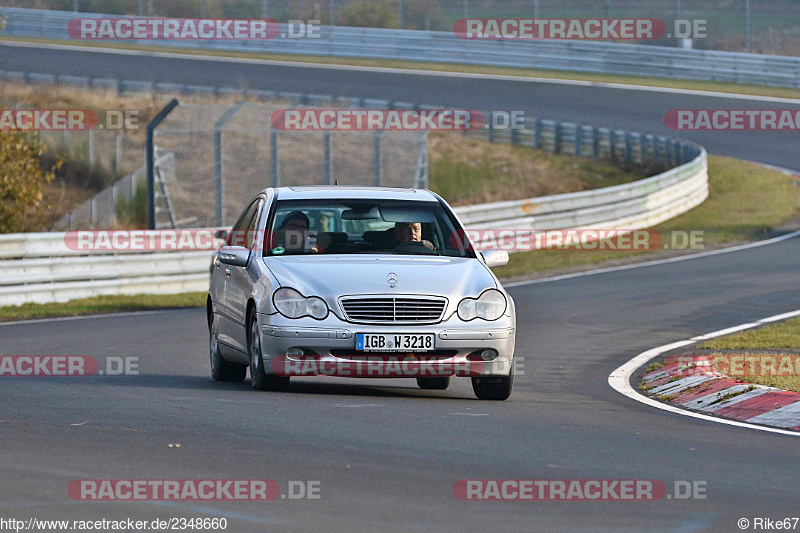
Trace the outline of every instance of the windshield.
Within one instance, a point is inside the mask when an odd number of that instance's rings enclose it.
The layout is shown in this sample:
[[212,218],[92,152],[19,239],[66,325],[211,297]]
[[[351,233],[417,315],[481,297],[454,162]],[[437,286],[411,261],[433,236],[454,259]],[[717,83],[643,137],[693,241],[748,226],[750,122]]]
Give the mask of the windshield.
[[308,254],[394,254],[460,257],[476,257],[462,230],[439,202],[392,201],[355,199],[351,200],[335,200],[277,201],[271,214],[265,235],[264,254],[270,256]]

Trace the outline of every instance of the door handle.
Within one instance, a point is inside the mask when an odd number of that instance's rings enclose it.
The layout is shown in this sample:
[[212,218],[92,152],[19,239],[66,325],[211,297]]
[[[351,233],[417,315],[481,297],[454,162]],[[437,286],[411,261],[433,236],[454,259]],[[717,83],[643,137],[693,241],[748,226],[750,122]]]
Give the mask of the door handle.
[[226,268],[225,271],[226,275],[229,276],[230,276],[232,272],[230,268]]

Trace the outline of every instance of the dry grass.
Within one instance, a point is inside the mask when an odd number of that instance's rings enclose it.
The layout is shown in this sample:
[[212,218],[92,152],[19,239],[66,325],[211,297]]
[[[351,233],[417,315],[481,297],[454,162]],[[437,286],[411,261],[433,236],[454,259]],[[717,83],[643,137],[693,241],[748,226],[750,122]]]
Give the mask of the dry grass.
[[638,168],[627,171],[607,162],[550,153],[525,147],[499,143],[495,144],[454,133],[432,133],[429,137],[429,188],[440,194],[452,205],[456,206],[535,197],[579,191],[620,184],[647,177],[648,173]]

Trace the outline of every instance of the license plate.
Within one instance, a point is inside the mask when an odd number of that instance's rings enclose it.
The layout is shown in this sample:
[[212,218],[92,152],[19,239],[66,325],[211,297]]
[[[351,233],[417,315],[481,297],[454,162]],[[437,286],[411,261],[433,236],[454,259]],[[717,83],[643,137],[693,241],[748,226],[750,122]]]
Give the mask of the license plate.
[[398,352],[411,351],[418,352],[434,350],[434,334],[366,334],[360,333],[356,335],[356,350],[365,351],[385,351],[389,352],[398,351]]

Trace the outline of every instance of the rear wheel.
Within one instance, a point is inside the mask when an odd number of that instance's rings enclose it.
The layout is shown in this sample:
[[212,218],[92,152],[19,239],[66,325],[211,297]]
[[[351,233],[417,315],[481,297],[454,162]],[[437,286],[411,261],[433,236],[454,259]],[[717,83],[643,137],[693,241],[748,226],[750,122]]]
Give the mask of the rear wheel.
[[471,378],[472,382],[473,390],[478,399],[503,401],[509,398],[512,391],[514,379],[514,370],[512,361],[512,367],[508,376],[495,376],[475,377]]
[[248,366],[229,362],[222,357],[219,346],[217,330],[217,320],[212,314],[210,330],[209,349],[211,373],[212,378],[216,381],[239,382],[243,380],[246,376]]
[[250,358],[250,366],[251,384],[254,389],[259,390],[269,390],[278,391],[285,390],[289,384],[290,378],[279,376],[265,371],[263,359],[263,355],[258,327],[258,322],[254,312],[250,318],[248,341],[248,347]]
[[451,376],[445,376],[443,377],[420,377],[416,378],[417,384],[421,389],[432,390],[443,390],[447,389],[450,384],[451,380]]

